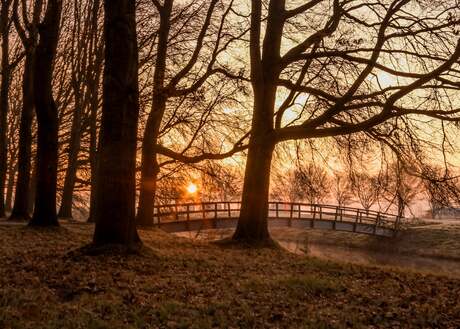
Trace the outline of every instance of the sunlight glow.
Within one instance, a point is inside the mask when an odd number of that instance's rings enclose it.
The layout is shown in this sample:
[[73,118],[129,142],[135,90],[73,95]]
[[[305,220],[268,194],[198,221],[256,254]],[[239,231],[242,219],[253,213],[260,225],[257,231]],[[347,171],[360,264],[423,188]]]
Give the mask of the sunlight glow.
[[189,184],[186,189],[189,194],[195,194],[198,190],[198,189],[197,185],[193,183],[189,183]]

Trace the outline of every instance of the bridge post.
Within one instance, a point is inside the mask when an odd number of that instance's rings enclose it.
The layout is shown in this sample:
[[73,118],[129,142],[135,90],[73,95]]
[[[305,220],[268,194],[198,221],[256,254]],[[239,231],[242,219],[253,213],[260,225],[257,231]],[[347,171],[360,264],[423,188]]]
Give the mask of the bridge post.
[[231,203],[229,202],[227,203],[228,213],[228,217],[230,220],[231,216]]
[[378,212],[377,215],[375,224],[373,229],[373,233],[375,236],[378,226],[379,226],[380,218],[380,212]]
[[216,229],[217,227],[217,208],[218,210],[217,204],[218,206],[217,202],[215,203],[214,204],[214,213],[213,228]]
[[[186,219],[186,225],[187,231],[190,231],[190,206],[188,203],[186,206],[186,214],[187,212]],[[176,208],[177,210],[177,205]]]
[[360,216],[360,212],[358,208],[357,211],[357,213],[353,228],[353,232],[356,232],[357,230],[357,224],[359,220]]
[[294,204],[292,203],[290,203],[290,215],[288,225],[288,227],[292,227],[292,223],[293,213]]

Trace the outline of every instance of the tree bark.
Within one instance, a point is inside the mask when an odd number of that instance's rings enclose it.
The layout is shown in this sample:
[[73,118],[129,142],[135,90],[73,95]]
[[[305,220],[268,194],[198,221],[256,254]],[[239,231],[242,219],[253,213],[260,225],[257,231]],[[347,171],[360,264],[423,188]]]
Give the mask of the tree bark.
[[281,43],[284,20],[283,16],[285,1],[281,0],[269,1],[267,24],[261,53],[260,39],[262,3],[256,0],[252,0],[250,43],[251,75],[251,81],[254,94],[254,103],[253,118],[251,128],[251,135],[245,174],[240,215],[233,240],[254,243],[266,243],[271,241],[268,229],[268,204],[271,160],[276,142],[274,126],[274,116],[277,87],[277,83],[281,70],[279,64]]
[[6,191],[5,206],[5,210],[9,213],[12,209],[13,193],[14,189],[15,177],[16,179],[17,165],[18,165],[17,161],[13,161],[10,156],[10,161],[8,167],[8,181]]
[[58,222],[56,212],[56,191],[57,175],[58,153],[58,117],[57,108],[53,98],[52,89],[52,82],[53,64],[57,48],[59,33],[60,20],[62,8],[62,0],[49,0],[46,11],[44,20],[39,28],[40,40],[36,50],[36,58],[34,68],[34,98],[38,127],[37,150],[37,187],[36,191],[34,213],[29,225],[34,226],[58,226]]
[[267,219],[268,215],[268,204],[271,162],[274,148],[274,144],[271,140],[270,134],[265,134],[261,133],[256,135],[252,135],[248,152],[242,196],[242,203],[237,228],[233,236],[233,240],[251,243],[257,243],[271,240],[269,232]]
[[143,226],[149,226],[153,225],[154,208],[155,202],[156,184],[160,168],[157,159],[156,146],[162,120],[166,107],[167,95],[165,95],[164,84],[165,77],[168,40],[171,25],[170,21],[173,2],[172,0],[166,0],[160,12],[160,20],[159,35],[153,85],[152,109],[149,114],[143,138],[140,190],[137,218],[137,224]]
[[[77,105],[74,111],[74,115],[72,121],[71,134],[69,143],[68,164],[65,177],[60,209],[59,210],[58,217],[63,218],[73,218],[72,213],[73,195],[78,165],[78,155],[80,150],[82,117],[82,111],[79,101],[75,100]],[[80,95],[76,93],[76,98],[80,98]]]
[[18,164],[18,174],[16,184],[14,202],[10,220],[30,220],[29,204],[31,179],[31,156],[32,134],[33,114],[34,108],[33,75],[34,59],[35,55],[34,50],[28,50],[26,54],[22,84],[23,109],[22,107],[19,135]]
[[142,146],[142,163],[141,172],[140,191],[137,216],[136,221],[137,225],[142,226],[152,226],[153,222],[155,199],[157,177],[160,171],[159,165],[157,160],[157,156],[155,151],[155,147],[157,139],[150,135],[154,135],[151,131],[151,126],[147,123],[145,132],[144,133],[144,140]]
[[9,11],[11,0],[2,1],[1,8],[0,19],[1,39],[2,37],[1,48],[2,52],[1,59],[1,77],[0,100],[0,217],[5,217],[5,187],[7,171],[8,147],[7,136],[8,122],[7,122],[9,107],[9,101],[10,75],[9,52],[9,21]]
[[130,248],[137,248],[141,242],[137,233],[135,219],[135,202],[136,184],[135,180],[138,120],[139,114],[138,55],[136,28],[135,0],[104,0],[105,16],[104,28],[106,45],[105,50],[104,84],[102,117],[98,159],[95,219],[96,225],[93,241],[95,246],[118,244]]
[[103,62],[104,53],[103,44],[100,45],[98,41],[98,29],[100,4],[100,0],[94,0],[92,7],[91,25],[92,23],[92,39],[90,45],[91,69],[86,78],[87,88],[90,95],[89,103],[90,109],[89,122],[90,136],[90,152],[89,156],[90,160],[91,182],[90,191],[90,203],[89,214],[87,222],[94,223],[94,211],[96,207],[97,170],[98,146],[98,129],[97,125],[99,105],[99,90],[102,73],[101,67]]

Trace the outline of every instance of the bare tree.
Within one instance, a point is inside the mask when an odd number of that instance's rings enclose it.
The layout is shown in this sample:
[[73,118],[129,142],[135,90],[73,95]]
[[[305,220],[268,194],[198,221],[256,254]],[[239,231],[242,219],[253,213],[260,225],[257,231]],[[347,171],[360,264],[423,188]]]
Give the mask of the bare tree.
[[[29,20],[27,2],[22,0],[20,9],[19,4],[19,0],[15,0],[13,7],[13,16],[15,27],[23,45],[25,54],[25,58],[23,66],[22,85],[22,107],[19,134],[18,165],[18,175],[16,183],[13,209],[10,218],[12,220],[26,220],[30,219],[30,205],[33,201],[31,190],[35,188],[31,181],[31,151],[33,138],[32,137],[32,126],[34,114],[34,103],[33,78],[38,38],[38,27],[42,10],[43,1],[39,0],[35,1],[31,13],[32,19]],[[22,14],[22,24],[19,15],[19,10]]]
[[361,206],[366,210],[368,210],[375,204],[376,204],[382,191],[381,185],[379,179],[377,175],[372,175],[365,173],[351,173],[351,180],[352,190]]
[[441,209],[452,207],[460,203],[460,184],[458,178],[450,172],[450,170],[436,166],[424,166],[422,178],[423,179],[424,191],[427,196],[428,201],[430,205],[432,217],[436,218]]
[[332,195],[338,206],[342,207],[348,205],[353,199],[352,188],[351,183],[349,179],[349,176],[343,173],[334,173],[332,187]]
[[[287,7],[284,0],[270,0],[266,8],[261,1],[252,0],[251,5],[250,57],[251,81],[254,96],[253,105],[253,118],[242,199],[242,207],[234,240],[250,242],[262,242],[270,240],[267,225],[269,182],[273,150],[278,143],[291,140],[332,137],[376,130],[390,133],[398,118],[419,115],[441,120],[458,120],[459,110],[454,107],[443,96],[445,106],[439,106],[439,98],[430,96],[438,90],[446,91],[459,88],[454,73],[460,54],[460,44],[456,35],[458,7],[454,0],[427,10],[408,0],[399,0],[370,2],[366,1],[312,0],[295,7]],[[284,114],[294,106],[300,95],[309,95],[305,104],[298,110],[299,116],[287,123],[283,122]],[[287,95],[278,107],[276,101],[281,89],[287,90]],[[393,78],[386,85],[382,83],[380,71]],[[396,55],[405,56],[407,65],[401,64],[394,60]],[[426,95],[417,102],[411,97],[416,93]],[[295,31],[297,37],[289,38],[286,31]],[[407,14],[412,10],[418,10],[419,15]],[[375,13],[370,16],[362,13]]]
[[[90,121],[90,125],[95,124],[97,114],[90,113],[91,111],[96,112],[99,104],[99,100],[97,96],[99,87],[99,82],[93,82],[95,73],[96,75],[100,71],[96,65],[100,60],[98,38],[99,40],[98,25],[100,2],[96,0],[92,2],[82,1],[75,1],[72,10],[73,16],[71,22],[71,46],[69,55],[71,63],[71,87],[73,90],[74,105],[67,150],[66,154],[68,158],[64,181],[61,204],[58,214],[59,217],[66,218],[72,218],[72,209],[74,189],[77,177],[78,161],[81,148],[81,141],[85,126],[85,122]],[[88,115],[93,117],[88,120],[85,120]],[[92,106],[97,107],[92,110]]]
[[40,40],[37,46],[34,67],[33,81],[34,89],[34,101],[37,118],[38,127],[37,146],[37,188],[34,212],[29,225],[34,226],[54,226],[58,225],[56,209],[57,168],[58,164],[58,118],[57,107],[53,98],[52,78],[53,72],[53,63],[55,58],[58,42],[62,5],[62,0],[49,0],[47,6],[44,18],[39,27]]
[[[142,157],[140,187],[137,221],[139,225],[152,225],[156,184],[160,170],[160,165],[158,161],[158,153],[170,156],[173,152],[157,147],[158,142],[161,135],[161,127],[167,108],[168,102],[175,98],[183,99],[188,95],[196,99],[200,98],[200,90],[213,75],[219,74],[223,77],[237,78],[223,68],[216,65],[218,57],[227,47],[234,38],[225,29],[226,16],[230,13],[232,3],[226,7],[218,0],[204,1],[194,1],[180,5],[176,2],[177,7],[174,11],[174,0],[165,0],[162,5],[159,1],[153,1],[160,17],[156,58],[155,63],[152,90],[152,103],[150,112],[147,119],[142,142]],[[175,39],[179,34],[187,37],[181,42],[189,49],[173,49],[171,42],[178,43]],[[189,26],[184,26],[183,21],[194,21],[200,19],[199,29],[187,30]],[[201,130],[210,112],[210,108],[202,113],[197,130]],[[179,154],[172,156],[192,163],[194,159],[186,159],[184,150]],[[198,133],[194,132],[187,148],[190,148]],[[168,64],[168,52],[172,53],[177,50],[177,55],[170,55],[172,59]],[[215,36],[209,33],[210,30],[215,32]],[[211,43],[211,49],[205,46]],[[212,16],[217,15],[217,19]]]

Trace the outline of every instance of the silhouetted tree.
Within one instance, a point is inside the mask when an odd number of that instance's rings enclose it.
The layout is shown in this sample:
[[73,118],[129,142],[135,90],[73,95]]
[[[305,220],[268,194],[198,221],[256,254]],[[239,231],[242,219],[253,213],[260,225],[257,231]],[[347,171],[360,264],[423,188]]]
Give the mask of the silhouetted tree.
[[[23,66],[22,85],[22,107],[19,134],[18,165],[18,172],[15,190],[14,203],[10,219],[13,220],[26,220],[30,219],[30,204],[34,202],[31,189],[36,187],[31,184],[31,151],[33,139],[32,136],[32,126],[34,115],[34,79],[33,77],[35,64],[36,50],[38,39],[38,27],[42,10],[43,1],[39,0],[34,2],[31,14],[32,18],[30,21],[27,15],[28,10],[26,1],[21,1],[21,11],[19,5],[19,0],[15,0],[13,7],[13,17],[15,27],[24,48],[25,58]],[[18,13],[22,12],[22,23]]]
[[[89,121],[90,129],[90,134],[93,134],[91,126],[96,123],[97,117],[94,117],[92,111],[97,112],[99,101],[98,95],[99,83],[94,81],[95,75],[99,75],[101,65],[99,43],[98,22],[100,5],[100,1],[96,0],[91,2],[83,1],[75,1],[73,7],[71,25],[71,45],[69,59],[71,62],[71,87],[73,91],[74,105],[70,130],[70,134],[66,151],[68,160],[65,175],[60,208],[58,214],[59,217],[66,218],[72,218],[73,195],[77,177],[79,155],[81,150],[81,142],[83,134],[85,130],[85,123]],[[95,155],[95,150],[91,150],[90,159]]]
[[53,74],[53,63],[56,55],[59,33],[62,5],[62,0],[49,0],[47,6],[44,18],[39,27],[39,33],[40,39],[36,51],[36,56],[34,66],[33,82],[34,88],[34,101],[37,118],[38,127],[37,144],[37,182],[34,212],[31,220],[29,224],[32,226],[54,226],[58,225],[56,210],[57,168],[58,162],[58,118],[57,107],[53,98],[52,78]]
[[[443,107],[435,106],[440,98],[428,96],[444,86],[449,89],[458,87],[456,79],[449,75],[460,56],[460,45],[455,34],[458,21],[454,12],[459,10],[455,1],[443,3],[442,9],[437,4],[431,11],[419,9],[420,14],[410,18],[405,14],[409,7],[418,5],[408,0],[397,0],[381,2],[312,0],[295,7],[286,8],[286,0],[271,0],[266,7],[262,1],[251,0],[251,26],[249,46],[250,56],[251,80],[253,91],[253,117],[242,197],[242,206],[234,240],[250,242],[264,242],[270,239],[267,224],[270,172],[273,150],[278,143],[293,140],[331,137],[380,130],[391,134],[398,118],[417,114],[441,120],[458,120],[458,111],[446,101]],[[308,97],[295,120],[287,123],[283,115],[290,109],[295,109],[298,98],[303,95]],[[404,65],[392,64],[391,54],[403,53],[418,71],[409,73]],[[427,94],[423,99],[432,101],[433,107],[408,101],[414,92]],[[383,84],[379,76],[380,70],[392,76],[393,80]],[[286,96],[277,101],[280,89],[287,90]],[[435,58],[429,56],[433,53],[439,53]],[[367,12],[376,13],[368,17]],[[295,33],[295,37],[289,37],[290,33]]]
[[104,0],[105,16],[104,28],[105,36],[105,58],[103,102],[98,161],[95,217],[96,225],[93,242],[97,246],[115,244],[120,244],[130,248],[137,247],[140,243],[135,224],[135,195],[136,151],[139,108],[138,65],[138,53],[136,31],[136,0]]
[[0,25],[1,47],[1,61],[0,65],[1,73],[0,100],[0,217],[5,217],[5,185],[8,166],[7,162],[8,156],[8,140],[7,135],[8,129],[8,125],[7,121],[9,108],[9,95],[11,76],[11,70],[9,57],[10,53],[10,25],[11,27],[10,10],[12,0],[2,0],[0,4]]
[[[167,109],[168,101],[174,98],[183,98],[189,95],[199,95],[200,88],[214,75],[219,74],[223,77],[237,78],[221,67],[216,67],[218,56],[228,47],[229,43],[238,37],[233,37],[225,28],[226,19],[232,6],[231,2],[227,8],[222,6],[224,10],[218,8],[219,0],[212,0],[208,3],[196,0],[174,9],[174,0],[165,0],[162,5],[159,1],[152,1],[160,17],[157,48],[152,88],[152,100],[151,109],[148,115],[142,142],[142,157],[140,187],[137,221],[139,225],[152,225],[154,209],[156,186],[160,168],[158,160],[158,154],[162,154],[163,149],[157,147],[160,135],[163,118]],[[176,51],[171,45],[179,43],[172,38],[178,36],[184,35],[188,37],[181,42],[190,48]],[[194,27],[189,31],[179,22],[191,20],[202,20],[198,23],[199,28]],[[200,120],[206,121],[208,114],[204,113]],[[198,133],[194,133],[191,138],[190,146]],[[185,58],[181,53],[190,53],[189,58]],[[214,20],[218,22],[216,27],[212,29]],[[172,59],[168,64],[168,50]],[[189,163],[194,160],[187,160],[183,155],[182,159]],[[198,130],[205,124],[200,122]],[[209,35],[210,30],[216,32]],[[214,14],[219,19],[213,19]],[[177,154],[177,158],[184,154]],[[208,9],[203,10],[206,4]],[[206,48],[210,45],[210,49]]]
[[349,178],[346,174],[342,173],[335,173],[333,178],[332,189],[332,195],[338,206],[345,206],[351,202],[353,198],[351,184]]

